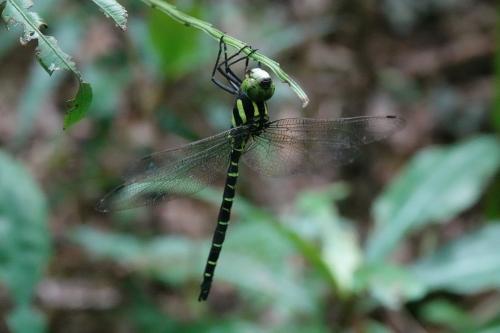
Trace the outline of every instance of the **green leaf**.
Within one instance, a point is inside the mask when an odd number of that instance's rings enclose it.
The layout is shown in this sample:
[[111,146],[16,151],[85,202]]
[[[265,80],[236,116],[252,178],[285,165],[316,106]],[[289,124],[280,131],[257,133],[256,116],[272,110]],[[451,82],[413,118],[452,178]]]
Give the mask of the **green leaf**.
[[429,256],[419,261],[412,266],[411,270],[413,274],[419,281],[425,285],[428,291],[439,290],[445,290],[457,293],[466,294],[476,293],[492,289],[500,288],[500,241],[500,225],[497,223],[484,226],[478,230],[454,241],[444,246]]
[[[40,318],[34,315],[30,305],[35,287],[42,276],[50,255],[50,238],[47,223],[47,209],[44,195],[25,168],[0,150],[0,279],[8,289],[16,306],[8,321],[17,329],[13,332],[40,332],[40,330],[23,330],[17,327],[40,327],[35,322]],[[33,320],[28,323],[24,320]]]
[[334,287],[339,296],[346,296],[352,292],[354,287],[354,276],[361,263],[361,251],[356,230],[349,221],[341,217],[336,208],[332,203],[345,198],[348,193],[348,187],[340,182],[320,191],[307,191],[300,194],[295,205],[297,212],[290,219],[295,222],[290,226],[305,240],[314,245],[319,256],[335,282]]
[[430,148],[419,153],[375,202],[373,208],[373,212],[376,223],[375,229],[368,241],[366,255],[369,262],[379,262],[396,248],[400,240],[411,231],[422,227],[430,223],[441,223],[446,222],[475,203],[490,179],[494,176],[500,165],[500,142],[495,136],[480,136],[460,143],[447,148]]
[[55,38],[51,36],[44,35],[39,29],[47,27],[46,25],[38,14],[28,10],[32,5],[31,1],[27,0],[6,0],[6,5],[2,15],[9,28],[19,24],[23,25],[24,29],[21,39],[21,44],[25,45],[32,40],[38,40],[38,44],[36,50],[36,56],[46,71],[50,74],[57,70],[64,69],[72,72],[80,78],[80,74],[76,68],[75,64],[70,57],[60,49]]
[[468,314],[465,310],[461,309],[458,305],[451,302],[445,299],[436,299],[422,306],[419,312],[420,316],[427,322],[436,325],[441,325],[451,329],[455,332],[466,331],[475,331],[471,329],[476,325],[476,319]]
[[[170,19],[162,13],[155,10],[151,10],[149,15],[148,24],[151,42],[161,62],[161,67],[168,78],[173,79],[177,78],[190,71],[203,61],[203,50],[200,44],[200,32],[181,25]],[[200,12],[200,7],[193,7],[193,12]]]
[[356,281],[360,292],[366,290],[379,302],[384,306],[391,309],[396,310],[400,308],[402,304],[411,299],[418,299],[425,295],[426,290],[424,284],[419,281],[409,270],[404,267],[390,264],[378,263],[377,264],[364,266],[356,272]]
[[29,10],[33,5],[30,0],[4,0],[5,4],[5,8],[2,12],[2,16],[8,27],[13,27],[19,24],[23,26],[23,32],[20,41],[24,45],[33,40],[37,40],[37,46],[35,50],[36,56],[42,67],[46,70],[49,75],[58,70],[66,70],[71,72],[76,75],[80,82],[78,93],[74,101],[79,103],[74,103],[69,112],[71,114],[71,120],[65,120],[66,127],[73,124],[84,117],[90,105],[92,96],[90,85],[84,82],[82,77],[71,57],[67,54],[58,46],[57,41],[54,37],[43,34],[40,29],[45,28],[46,25],[38,14]]
[[127,18],[128,15],[126,9],[115,0],[91,0],[102,10],[106,17],[111,18],[116,24],[119,27],[123,30],[126,30]]
[[79,90],[74,100],[70,100],[70,108],[64,118],[64,131],[70,127],[75,124],[86,116],[92,100],[92,89],[89,83],[84,82],[80,82]]
[[[31,66],[29,78],[24,87],[19,99],[17,110],[17,117],[16,132],[14,140],[14,146],[18,148],[22,145],[32,132],[38,116],[43,109],[42,105],[49,99],[54,90],[64,78],[61,74],[49,77],[43,68],[34,62]],[[64,43],[69,51],[74,51],[78,46],[78,38],[83,29],[82,24],[74,13],[68,13],[64,18],[60,19],[52,26],[52,30],[61,42]],[[43,3],[44,6],[49,6],[49,8],[45,8],[45,12],[52,8],[49,1]]]

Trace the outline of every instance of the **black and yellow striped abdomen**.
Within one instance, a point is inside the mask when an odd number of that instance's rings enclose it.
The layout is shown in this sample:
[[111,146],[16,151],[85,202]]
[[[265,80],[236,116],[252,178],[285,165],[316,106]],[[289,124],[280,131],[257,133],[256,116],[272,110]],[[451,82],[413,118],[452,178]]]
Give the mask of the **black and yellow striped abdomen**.
[[[238,179],[238,165],[242,153],[248,138],[240,137],[233,139],[233,148],[231,152],[224,191],[215,230],[210,251],[203,276],[200,293],[197,300],[201,301],[206,300],[210,291],[215,270],[227,229],[231,212],[236,186],[236,182]],[[236,127],[249,124],[256,124],[258,128],[262,128],[269,120],[269,116],[267,110],[267,106],[265,102],[253,102],[247,95],[240,93],[236,98],[233,109],[232,126]]]
[[233,149],[230,155],[230,162],[227,173],[226,181],[223,194],[223,200],[219,211],[218,220],[213,237],[210,251],[204,272],[200,290],[199,301],[206,300],[209,293],[215,269],[222,247],[229,222],[232,205],[235,194],[235,190],[239,171],[238,163],[242,153],[246,139],[240,138],[235,141]]
[[[219,211],[218,220],[213,237],[210,251],[203,276],[199,297],[199,301],[205,300],[208,296],[213,278],[218,259],[220,254],[229,222],[232,205],[234,198],[239,169],[239,161],[246,143],[248,137],[233,138],[233,145],[230,158],[224,190],[222,203]],[[265,102],[254,102],[249,97],[244,94],[239,94],[236,99],[233,110],[232,127],[255,123],[260,128],[269,120],[267,108]]]

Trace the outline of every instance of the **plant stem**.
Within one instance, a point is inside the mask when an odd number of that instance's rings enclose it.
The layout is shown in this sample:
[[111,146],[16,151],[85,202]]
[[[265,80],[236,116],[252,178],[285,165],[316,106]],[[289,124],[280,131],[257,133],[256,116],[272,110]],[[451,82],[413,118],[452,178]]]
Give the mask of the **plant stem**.
[[[231,36],[230,36],[215,28],[209,23],[191,16],[179,10],[174,6],[162,0],[140,0],[152,8],[158,9],[168,15],[175,20],[186,26],[190,26],[201,30],[218,41],[223,35],[225,43],[237,49],[241,49],[247,44]],[[291,78],[288,74],[283,71],[278,63],[259,52],[255,52],[250,55],[251,49],[246,47],[242,52],[246,54],[251,58],[261,63],[269,68],[282,82],[287,83],[298,96],[302,103],[302,107],[306,107],[309,102],[309,99],[307,95],[297,82]]]

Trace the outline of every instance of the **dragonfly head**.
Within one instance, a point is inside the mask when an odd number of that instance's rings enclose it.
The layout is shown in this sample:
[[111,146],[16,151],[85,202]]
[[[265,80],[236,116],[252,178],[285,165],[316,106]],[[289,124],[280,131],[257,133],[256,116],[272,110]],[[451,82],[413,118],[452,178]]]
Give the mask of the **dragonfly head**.
[[241,85],[241,90],[252,100],[256,102],[261,102],[265,101],[269,99],[273,96],[275,90],[275,86],[269,73],[264,70],[260,68],[253,68],[248,70],[243,81]]

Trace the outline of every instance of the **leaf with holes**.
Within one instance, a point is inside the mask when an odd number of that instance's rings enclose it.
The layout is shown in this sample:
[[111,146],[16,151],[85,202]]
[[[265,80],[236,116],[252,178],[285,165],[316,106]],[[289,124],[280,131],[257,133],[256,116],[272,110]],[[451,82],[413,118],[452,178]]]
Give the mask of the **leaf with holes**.
[[91,0],[98,6],[99,6],[102,11],[106,17],[111,18],[115,22],[117,26],[123,30],[126,30],[127,18],[128,15],[126,9],[115,0]]
[[87,112],[91,102],[92,93],[88,94],[91,89],[89,85],[83,82],[83,79],[75,64],[69,55],[64,52],[58,45],[57,41],[54,37],[45,35],[40,30],[47,27],[40,16],[36,13],[29,10],[33,4],[30,0],[5,0],[0,3],[4,7],[1,15],[3,19],[7,24],[7,27],[12,28],[18,25],[24,26],[20,41],[23,46],[33,40],[37,40],[37,46],[35,50],[36,56],[42,67],[46,70],[49,75],[58,70],[66,70],[71,72],[76,75],[80,82],[79,90],[76,96],[84,95],[89,98],[85,103],[81,103],[76,107],[72,107],[70,112],[79,115],[73,119],[81,119]]

